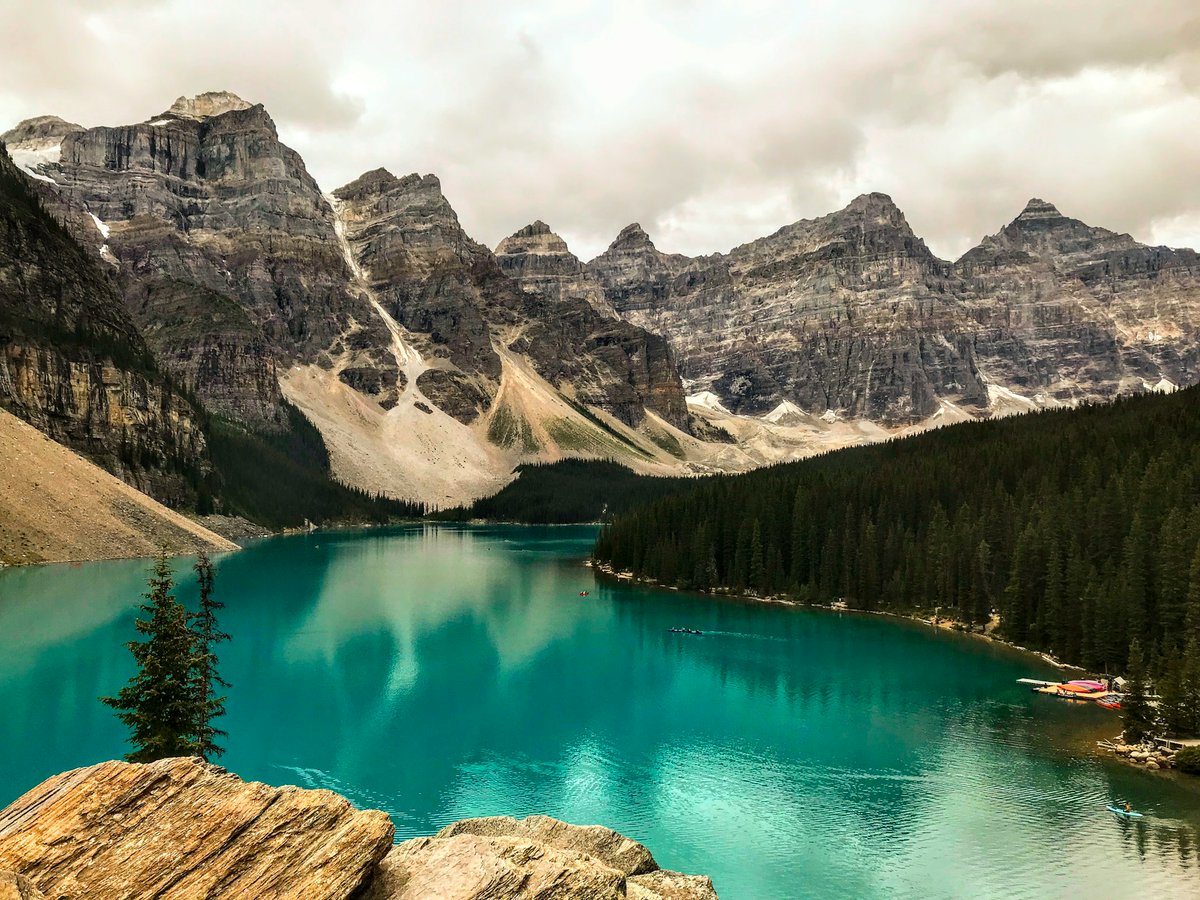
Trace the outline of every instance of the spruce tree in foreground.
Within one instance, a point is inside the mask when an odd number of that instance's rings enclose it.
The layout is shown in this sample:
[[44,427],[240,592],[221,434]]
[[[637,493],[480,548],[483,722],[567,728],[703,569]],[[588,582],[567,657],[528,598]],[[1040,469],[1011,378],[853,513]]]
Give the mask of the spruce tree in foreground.
[[219,629],[215,614],[225,606],[213,598],[213,567],[206,553],[202,551],[194,567],[199,585],[199,610],[190,616],[194,647],[193,687],[197,714],[195,733],[199,755],[210,761],[225,751],[215,743],[217,738],[227,736],[226,732],[212,725],[213,720],[225,714],[225,696],[218,696],[217,689],[230,687],[218,673],[214,645],[229,640],[230,636]]
[[118,711],[118,718],[131,729],[130,741],[134,749],[124,757],[131,762],[150,762],[167,757],[196,755],[200,750],[195,731],[199,712],[193,676],[195,640],[188,627],[186,610],[171,593],[174,584],[164,548],[153,569],[141,609],[143,616],[136,621],[137,632],[145,637],[144,641],[130,641],[127,645],[139,669],[116,697],[102,697],[102,702]]

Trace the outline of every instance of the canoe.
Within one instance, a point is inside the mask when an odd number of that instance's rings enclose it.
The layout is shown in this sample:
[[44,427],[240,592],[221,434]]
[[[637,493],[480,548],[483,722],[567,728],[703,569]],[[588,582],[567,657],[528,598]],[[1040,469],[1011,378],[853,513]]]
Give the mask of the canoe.
[[1109,690],[1108,686],[1100,682],[1093,680],[1072,680],[1067,683],[1071,685],[1076,685],[1092,691]]
[[1125,811],[1123,808],[1110,805],[1106,808],[1111,812],[1125,818],[1141,818],[1144,816],[1140,813],[1135,811]]

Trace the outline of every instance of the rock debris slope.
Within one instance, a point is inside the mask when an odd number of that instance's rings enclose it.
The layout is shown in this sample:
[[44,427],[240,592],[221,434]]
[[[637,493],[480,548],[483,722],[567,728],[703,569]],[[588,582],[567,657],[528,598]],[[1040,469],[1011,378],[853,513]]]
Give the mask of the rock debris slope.
[[630,900],[716,900],[710,879],[661,870],[645,847],[605,828],[572,826],[546,817],[476,819],[455,823],[433,837],[392,845],[394,829],[386,813],[356,810],[332,792],[247,783],[217,767],[192,759],[169,759],[146,765],[108,762],[52,777],[0,812],[0,894],[27,900],[44,896],[72,900],[116,900],[267,897],[312,900],[441,898],[445,900]]
[[0,542],[0,564],[21,564],[154,555],[164,544],[172,553],[236,550],[235,544],[162,505],[0,408]]

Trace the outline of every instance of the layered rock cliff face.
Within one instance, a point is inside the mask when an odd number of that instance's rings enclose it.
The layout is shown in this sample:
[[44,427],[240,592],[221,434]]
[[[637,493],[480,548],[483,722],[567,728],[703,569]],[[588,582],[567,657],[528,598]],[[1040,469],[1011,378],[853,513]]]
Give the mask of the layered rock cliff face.
[[99,259],[90,257],[44,209],[31,184],[4,152],[0,150],[0,404],[51,437],[85,455],[142,490],[173,506],[189,502],[208,469],[205,441],[196,410],[164,378]]
[[353,897],[392,900],[438,897],[444,900],[622,900],[716,900],[710,879],[661,870],[645,847],[604,828],[574,826],[543,817],[475,819],[453,824],[435,835],[392,846],[394,829],[386,813],[356,810],[335,793],[249,783],[196,759],[169,759],[146,765],[108,762],[52,777],[0,812],[0,892],[9,889],[23,900],[45,896],[69,900],[115,900],[268,897],[327,900]]
[[[299,156],[281,143],[267,111],[230,95],[212,94],[178,101],[166,112],[142,124],[71,131],[63,136],[56,160],[38,169],[68,209],[93,220],[102,253],[120,267],[126,299],[161,360],[213,410],[259,427],[277,422],[279,401],[276,366],[280,359],[312,359],[354,320],[371,318],[347,290],[347,273],[336,243],[330,211]],[[14,132],[22,135],[29,127],[24,122]]]
[[868,194],[828,217],[801,221],[724,254],[692,258],[660,253],[638,225],[626,227],[606,252],[586,265],[613,306],[627,319],[670,337],[689,388],[713,392],[730,411],[760,416],[786,400],[809,412],[902,426],[940,413],[947,402],[971,415],[987,414],[1015,401],[1027,408],[1054,402],[1107,397],[1119,391],[1195,381],[1200,283],[1194,252],[1143,247],[1132,240],[1061,216],[1052,206],[1036,200],[1013,223],[953,264],[938,260],[909,227],[902,213],[885,194]]
[[583,300],[605,316],[616,317],[616,312],[608,302],[600,284],[585,271],[583,264],[569,249],[567,243],[543,222],[538,220],[501,241],[494,252],[502,270],[515,279],[524,291],[542,294],[555,301]]
[[[597,408],[630,428],[639,427],[649,412],[686,431],[689,417],[668,342],[612,315],[594,283],[589,296],[522,291],[489,250],[466,236],[435,177],[370,172],[333,194],[323,195],[296,153],[281,143],[267,111],[228,93],[215,93],[177,100],[168,110],[138,125],[86,129],[55,119],[27,120],[7,135],[26,149],[25,169],[59,220],[115,271],[126,305],[158,359],[212,411],[258,429],[278,427],[283,386],[318,424],[331,446],[336,475],[356,486],[436,502],[470,497],[504,483],[517,459],[577,452],[565,442],[509,442],[497,454],[490,442],[495,401],[505,386],[503,357],[529,370],[542,388],[581,406],[572,430],[595,431],[585,407]],[[389,443],[399,430],[414,444],[388,461],[362,458],[377,443]],[[446,476],[426,491],[424,470],[433,468]],[[410,476],[380,469],[416,462]],[[458,424],[479,430],[469,435],[439,418],[442,413]],[[434,419],[410,418],[411,409]]]
[[[501,372],[500,350],[507,349],[529,360],[536,372],[557,388],[571,392],[581,402],[607,410],[627,425],[638,426],[648,408],[676,426],[687,429],[683,391],[665,340],[595,309],[584,290],[523,290],[509,275],[514,268],[512,252],[498,257],[464,233],[435,176],[396,177],[379,169],[336,191],[353,254],[386,311],[414,337],[422,354],[449,363],[426,370],[418,383],[427,396],[458,419],[469,423],[495,393]],[[570,269],[572,259],[563,246],[556,265]],[[599,291],[592,287],[592,299],[600,302]]]
[[1126,235],[1090,226],[1061,214],[1053,205],[1034,198],[1014,221],[963,256],[955,265],[956,292],[976,330],[974,341],[977,363],[992,382],[1031,395],[1039,394],[1062,401],[1110,397],[1117,393],[1190,384],[1200,378],[1200,256],[1194,251],[1144,246]]

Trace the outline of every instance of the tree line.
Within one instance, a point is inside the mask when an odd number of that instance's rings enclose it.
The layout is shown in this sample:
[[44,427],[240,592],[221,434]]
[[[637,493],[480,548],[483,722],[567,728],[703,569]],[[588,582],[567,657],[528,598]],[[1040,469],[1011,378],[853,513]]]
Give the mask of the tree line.
[[1168,395],[1125,398],[1112,403],[957,425],[903,440],[841,451],[741,475],[699,480],[693,486],[619,517],[601,532],[593,553],[597,560],[680,588],[777,595],[818,604],[842,599],[854,609],[907,611],[933,609],[978,628],[997,614],[1003,637],[1092,670],[1113,673],[1127,670],[1132,642],[1161,692],[1180,694],[1175,731],[1200,731],[1200,695],[1200,529],[1200,387]]
[[656,477],[640,475],[624,466],[609,460],[564,459],[551,463],[531,463],[518,466],[515,479],[494,495],[477,500],[468,505],[430,514],[433,519],[455,521],[468,521],[475,519],[536,524],[559,524],[603,521],[625,512],[651,499],[668,495],[693,483],[695,479],[683,477]]

